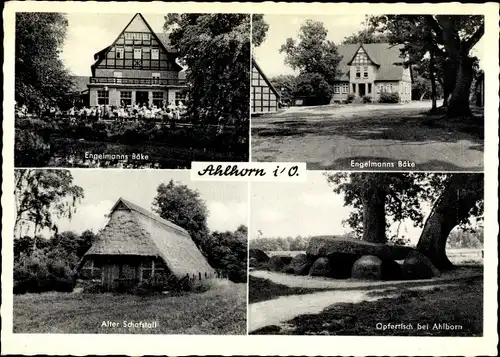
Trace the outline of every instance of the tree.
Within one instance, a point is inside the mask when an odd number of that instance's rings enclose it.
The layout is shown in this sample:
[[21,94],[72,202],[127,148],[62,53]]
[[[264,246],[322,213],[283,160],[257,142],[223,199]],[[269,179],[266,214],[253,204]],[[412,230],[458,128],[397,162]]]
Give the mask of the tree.
[[45,107],[59,103],[66,95],[72,91],[73,84],[70,76],[59,56],[65,37],[68,24],[64,13],[52,13],[20,12],[16,14],[15,34],[16,38],[15,45],[15,101],[21,105],[25,104],[30,109],[39,112]]
[[359,44],[378,43],[382,43],[389,42],[387,36],[382,33],[377,33],[376,29],[370,26],[369,26],[347,37],[342,41],[342,45],[351,44]]
[[[448,107],[447,112],[448,117],[470,116],[469,96],[473,75],[474,64],[477,60],[470,56],[470,51],[484,35],[484,16],[473,15],[384,15],[382,16],[371,16],[368,23],[379,32],[387,34],[390,43],[404,45],[404,51],[409,57],[407,62],[411,65],[420,62],[426,56],[434,58],[436,63],[429,61],[429,65],[434,65],[441,68],[445,103]],[[430,68],[429,73],[434,74],[434,70]]]
[[285,53],[286,56],[285,61],[292,69],[297,70],[302,74],[307,74],[311,75],[315,74],[320,75],[330,86],[334,83],[340,59],[336,45],[331,41],[327,40],[327,36],[328,32],[322,23],[317,21],[308,20],[301,26],[297,41],[291,38],[287,39],[280,49],[280,53]]
[[296,83],[295,96],[301,96],[306,97],[305,105],[317,105],[328,104],[330,101],[332,93],[333,93],[332,88],[322,75],[318,73],[301,73],[296,79]]
[[15,191],[16,217],[14,229],[15,235],[20,237],[22,233],[22,229],[26,227],[33,227],[33,237],[35,237],[39,231],[46,228],[53,231],[57,232],[57,226],[53,219],[65,217],[71,219],[72,215],[76,212],[76,206],[84,196],[84,192],[82,188],[73,184],[73,178],[70,170],[15,169]]
[[271,78],[270,81],[276,89],[280,91],[281,101],[286,104],[293,104],[293,99],[296,94],[297,90],[297,78],[293,75],[278,75],[278,76]]
[[165,19],[164,30],[169,32],[172,45],[178,52],[182,63],[187,66],[186,77],[188,85],[190,99],[187,104],[187,114],[195,121],[234,124],[243,131],[247,131],[249,107],[248,94],[250,90],[249,83],[250,47],[250,15],[246,14],[169,14]]
[[252,45],[256,47],[260,46],[264,41],[268,30],[269,29],[269,25],[264,21],[264,15],[262,14],[253,14],[251,15],[252,19]]
[[482,202],[484,195],[484,191],[483,174],[451,174],[447,178],[444,184],[444,188],[439,197],[434,204],[432,210],[425,223],[417,247],[417,249],[431,259],[434,265],[439,269],[449,269],[453,267],[452,263],[448,259],[445,252],[447,239],[451,231],[459,224],[467,223],[471,215],[478,215],[483,211]]
[[364,241],[379,243],[385,243],[387,239],[386,229],[394,223],[399,222],[406,218],[411,218],[417,226],[423,222],[424,216],[421,210],[421,202],[436,196],[435,188],[443,177],[436,175],[431,179],[422,174],[390,173],[337,173],[326,176],[327,180],[333,187],[334,194],[344,194],[344,205],[355,208],[344,223],[351,227]]
[[207,223],[208,214],[208,210],[205,203],[201,197],[198,191],[191,189],[187,186],[170,180],[167,184],[160,184],[157,189],[157,194],[153,202],[153,211],[163,218],[168,220],[186,229],[197,246],[203,251],[205,246],[209,231]]

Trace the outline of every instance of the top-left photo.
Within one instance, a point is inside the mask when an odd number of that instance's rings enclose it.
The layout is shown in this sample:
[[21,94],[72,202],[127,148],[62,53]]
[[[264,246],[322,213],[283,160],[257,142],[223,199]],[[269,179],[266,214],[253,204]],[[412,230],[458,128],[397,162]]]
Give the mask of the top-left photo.
[[61,13],[17,12],[15,23],[15,167],[64,167],[190,169],[192,161],[220,161],[243,162],[249,160],[250,14],[185,14],[175,13],[153,14]]

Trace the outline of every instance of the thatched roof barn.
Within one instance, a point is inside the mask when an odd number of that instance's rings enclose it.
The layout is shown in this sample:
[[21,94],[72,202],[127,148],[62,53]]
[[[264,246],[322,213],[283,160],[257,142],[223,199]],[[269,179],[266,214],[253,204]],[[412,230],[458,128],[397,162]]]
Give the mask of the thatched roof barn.
[[197,247],[186,230],[120,197],[111,210],[109,222],[100,233],[96,241],[85,254],[79,266],[81,272],[88,276],[100,277],[106,290],[112,290],[122,285],[133,285],[150,278],[159,276],[164,277],[171,275],[181,278],[188,276],[192,278],[210,278],[214,276],[214,271]]

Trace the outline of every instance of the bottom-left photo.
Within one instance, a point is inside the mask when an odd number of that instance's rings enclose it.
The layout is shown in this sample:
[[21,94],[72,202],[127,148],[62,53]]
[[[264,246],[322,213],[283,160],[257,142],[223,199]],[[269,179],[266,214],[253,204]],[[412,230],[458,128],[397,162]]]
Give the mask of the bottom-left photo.
[[213,182],[191,181],[189,170],[111,170],[15,169],[15,206],[13,288],[13,333],[42,333],[213,334],[223,335],[246,334],[248,186],[246,182]]

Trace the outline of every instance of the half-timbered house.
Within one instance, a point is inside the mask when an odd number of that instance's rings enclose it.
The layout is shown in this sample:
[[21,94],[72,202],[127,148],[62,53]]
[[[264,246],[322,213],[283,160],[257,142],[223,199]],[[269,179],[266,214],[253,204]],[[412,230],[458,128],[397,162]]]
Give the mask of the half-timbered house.
[[92,76],[88,85],[91,106],[99,105],[122,106],[135,104],[161,106],[172,101],[184,99],[185,77],[181,66],[176,62],[177,54],[170,44],[169,36],[164,33],[155,33],[142,15],[137,13],[117,37],[114,42],[94,55],[94,62],[91,67]]
[[260,114],[277,111],[279,107],[280,94],[271,83],[254,59],[252,59],[251,86],[251,94],[250,98],[251,102],[251,114]]

